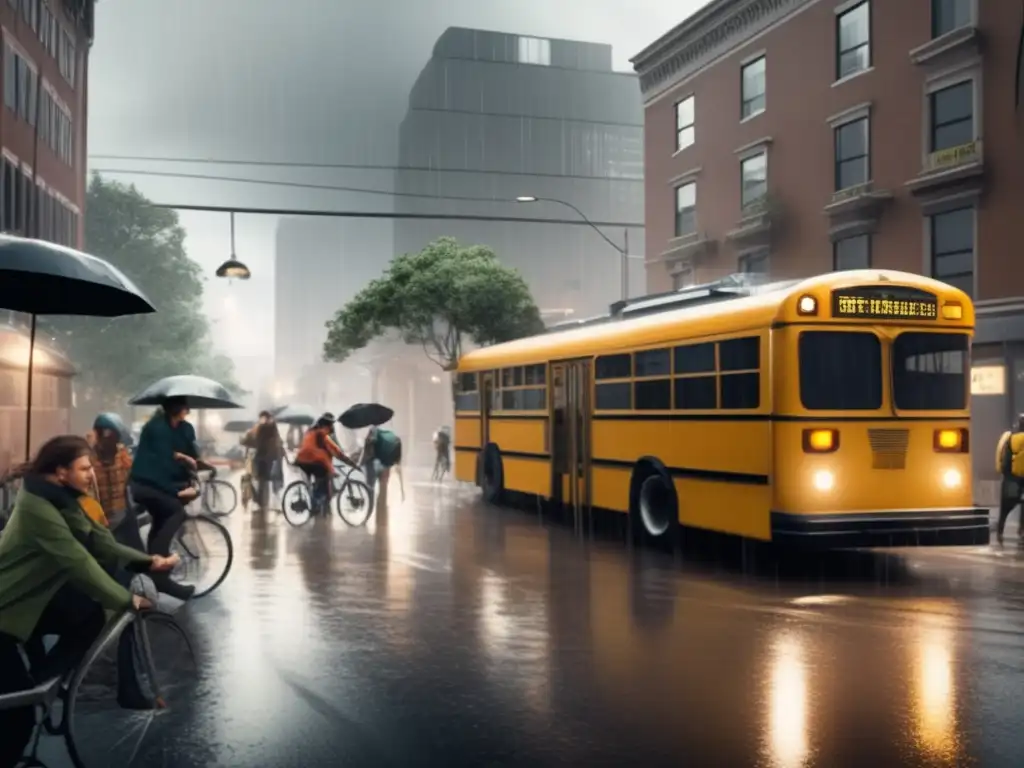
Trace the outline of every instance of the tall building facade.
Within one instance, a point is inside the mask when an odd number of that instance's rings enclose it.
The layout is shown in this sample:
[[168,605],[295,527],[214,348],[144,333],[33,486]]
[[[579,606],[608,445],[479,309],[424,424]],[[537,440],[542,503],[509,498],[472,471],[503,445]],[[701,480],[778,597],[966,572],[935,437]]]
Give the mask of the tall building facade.
[[[398,213],[545,218],[579,221],[578,213],[556,201],[572,204],[591,221],[614,223],[602,230],[618,246],[629,245],[632,286],[642,292],[643,260],[642,107],[635,75],[612,71],[612,47],[594,43],[547,39],[451,27],[441,35],[410,93],[408,109],[400,128],[394,207]],[[569,308],[576,314],[601,312],[621,296],[621,255],[589,227],[560,224],[454,220],[399,220],[395,224],[395,252],[416,252],[438,236],[452,236],[464,243],[491,245],[503,262],[520,270],[533,291],[539,307],[556,315]],[[541,198],[538,202],[516,204],[520,195]]]
[[3,107],[0,111],[0,149],[3,158],[0,174],[0,231],[32,236],[80,247],[84,231],[82,219],[86,186],[87,104],[88,56],[93,34],[94,0],[0,0],[0,24],[3,41]]
[[734,272],[765,272],[778,279],[838,270],[879,267],[926,274],[961,288],[974,297],[978,314],[972,371],[977,476],[992,478],[990,447],[1014,413],[1024,410],[1024,275],[1014,246],[1020,202],[1024,197],[1024,150],[1014,98],[1021,24],[1019,4],[973,0],[715,0],[634,57],[645,101],[645,169],[648,290],[664,291]]

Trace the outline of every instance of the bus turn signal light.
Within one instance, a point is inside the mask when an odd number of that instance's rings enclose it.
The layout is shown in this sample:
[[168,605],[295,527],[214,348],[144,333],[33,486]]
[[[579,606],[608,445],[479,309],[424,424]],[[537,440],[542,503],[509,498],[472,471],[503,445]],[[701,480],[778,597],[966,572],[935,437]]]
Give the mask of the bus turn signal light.
[[830,429],[805,429],[803,432],[803,450],[807,453],[830,453],[838,450],[839,444],[839,434],[838,430]]
[[966,453],[968,450],[968,431],[965,429],[945,429],[935,431],[934,442],[934,447],[937,452],[952,453]]
[[942,309],[942,317],[946,320],[959,320],[963,319],[963,308],[961,304],[953,302],[943,304]]

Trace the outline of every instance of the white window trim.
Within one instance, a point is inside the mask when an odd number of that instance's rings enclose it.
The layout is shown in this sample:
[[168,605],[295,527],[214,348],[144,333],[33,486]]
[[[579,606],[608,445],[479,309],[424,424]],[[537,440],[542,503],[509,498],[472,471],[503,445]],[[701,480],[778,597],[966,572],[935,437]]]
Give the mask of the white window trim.
[[21,161],[17,155],[6,147],[3,147],[0,151],[0,155],[9,162],[14,165],[20,167]]
[[[745,123],[761,115],[766,112],[767,104],[767,50],[763,49],[759,51],[751,54],[740,62],[740,77],[741,115],[740,124]],[[765,59],[765,78],[764,105],[761,109],[746,116],[742,116],[743,105],[746,99],[743,90],[743,72],[746,67],[761,59]]]
[[[696,145],[696,103],[695,92],[691,91],[686,95],[676,99],[673,103],[674,134],[673,145],[676,147],[672,154],[673,158],[691,147]],[[694,98],[694,121],[691,126],[693,130],[694,138],[693,143],[684,147],[678,147],[678,137],[679,133],[678,118],[678,108],[680,104],[690,98]]]
[[763,137],[752,142],[745,144],[733,151],[740,162],[763,152],[766,153],[773,142],[773,138],[769,136]]
[[696,167],[673,177],[668,180],[667,185],[674,189],[692,181],[696,181],[702,170],[702,167]]
[[921,138],[921,167],[924,168],[931,153],[930,141],[932,120],[930,98],[933,93],[960,84],[969,80],[973,82],[972,97],[973,140],[978,141],[983,139],[983,90],[982,67],[979,58],[971,60],[932,74],[926,78],[922,98],[922,108],[923,120]]
[[[692,265],[684,265],[670,272],[670,276],[673,282],[673,290],[678,291],[685,290],[696,285],[696,271]],[[678,278],[683,284],[677,288],[674,286]]]
[[977,27],[979,22],[979,11],[978,0],[968,0],[969,10],[969,20],[967,24],[962,27],[951,30],[936,37],[931,37],[931,31],[934,26],[934,16],[935,0],[928,0],[929,4],[929,42],[942,39],[949,35],[953,35],[961,29],[972,27]]
[[26,63],[30,69],[38,74],[38,66],[33,57],[28,54],[26,49],[22,46],[15,36],[4,26],[2,28],[4,45],[8,47],[22,58]]
[[843,110],[831,116],[827,117],[825,122],[833,129],[837,129],[848,123],[864,118],[870,119],[873,102],[868,101]]
[[[672,190],[673,212],[673,234],[669,242],[682,240],[698,233],[699,229],[697,217],[698,213],[697,199],[698,191],[697,178],[694,177],[678,182],[674,185]],[[680,211],[678,205],[678,192],[681,188],[692,184],[694,187],[694,203],[693,207],[694,217],[694,227],[691,232],[681,233],[676,232],[676,221]]]
[[833,25],[834,48],[833,65],[837,70],[840,56],[839,47],[839,36],[838,21],[841,16],[863,4],[868,5],[869,22],[868,39],[869,63],[866,68],[834,80],[832,87],[843,84],[857,77],[873,71],[874,67],[874,9],[871,0],[847,0],[834,8],[835,21]]
[[972,298],[978,295],[979,238],[978,233],[978,203],[975,197],[969,197],[951,196],[944,204],[940,203],[938,209],[923,217],[923,238],[924,248],[922,270],[922,274],[940,281],[943,279],[934,275],[933,267],[931,228],[931,220],[932,216],[969,207],[973,212],[972,294]]

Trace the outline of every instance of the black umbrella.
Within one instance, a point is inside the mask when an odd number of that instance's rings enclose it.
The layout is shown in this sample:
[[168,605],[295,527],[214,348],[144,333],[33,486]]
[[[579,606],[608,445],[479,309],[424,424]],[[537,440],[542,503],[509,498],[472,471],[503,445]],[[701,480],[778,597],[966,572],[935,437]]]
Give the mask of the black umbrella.
[[315,423],[319,417],[318,413],[308,405],[300,404],[294,405],[287,405],[273,412],[273,418],[279,423],[290,425],[309,426]]
[[156,312],[155,308],[138,288],[122,273],[106,261],[70,248],[39,240],[0,235],[0,308],[31,314],[29,346],[26,429],[26,459],[29,455],[31,443],[32,375],[37,315],[75,315],[109,317]]
[[233,420],[226,423],[223,427],[223,431],[230,433],[245,433],[255,426],[257,422],[250,420]]
[[224,409],[229,408],[241,408],[242,406],[233,401],[231,395],[223,385],[211,379],[195,375],[178,375],[166,377],[152,384],[128,402],[132,405],[162,405],[168,398],[182,398],[190,408]]
[[392,409],[377,403],[361,403],[351,406],[337,419],[343,426],[349,429],[361,429],[373,426],[379,426],[391,420],[394,414]]

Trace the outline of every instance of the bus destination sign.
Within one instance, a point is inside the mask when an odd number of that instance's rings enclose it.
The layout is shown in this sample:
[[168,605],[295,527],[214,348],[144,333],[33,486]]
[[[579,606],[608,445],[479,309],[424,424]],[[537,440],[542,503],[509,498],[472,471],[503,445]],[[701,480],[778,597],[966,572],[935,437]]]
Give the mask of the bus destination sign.
[[839,318],[876,319],[889,320],[936,320],[938,316],[938,298],[920,296],[909,298],[868,296],[835,292],[833,296],[833,316]]

